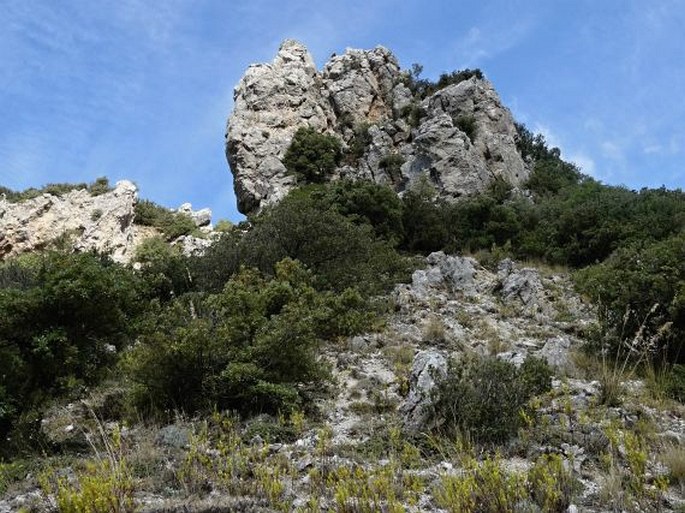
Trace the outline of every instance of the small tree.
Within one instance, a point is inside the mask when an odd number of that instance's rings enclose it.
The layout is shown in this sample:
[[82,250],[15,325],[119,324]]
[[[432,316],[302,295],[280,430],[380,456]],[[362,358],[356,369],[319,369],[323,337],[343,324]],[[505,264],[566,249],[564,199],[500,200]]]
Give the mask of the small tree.
[[323,183],[327,177],[340,163],[342,156],[341,142],[336,137],[318,133],[315,129],[308,127],[302,127],[296,132],[283,160],[284,164],[289,172],[295,175],[298,179],[310,183]]

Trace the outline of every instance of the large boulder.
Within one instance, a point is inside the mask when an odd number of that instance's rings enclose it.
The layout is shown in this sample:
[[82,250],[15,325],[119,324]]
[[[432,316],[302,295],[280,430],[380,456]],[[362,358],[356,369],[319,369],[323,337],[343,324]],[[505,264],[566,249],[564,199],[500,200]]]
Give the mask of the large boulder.
[[[368,129],[368,145],[362,155],[346,161],[332,176],[371,180],[392,186],[400,193],[419,179],[428,178],[442,197],[450,200],[484,191],[494,179],[501,178],[515,186],[522,184],[530,172],[516,148],[516,129],[512,115],[502,104],[491,83],[485,79],[474,77],[442,89],[423,99],[414,97],[405,83],[406,76],[392,52],[380,46],[370,50],[347,49],[343,55],[333,55],[319,73],[308,50],[300,43],[286,39],[272,63],[251,65],[234,90],[234,110],[229,118],[226,133],[226,153],[233,175],[239,210],[247,214],[257,212],[262,206],[279,201],[296,183],[283,164],[283,158],[297,129],[306,126],[337,137],[346,145],[351,145],[361,126]],[[405,117],[409,106],[423,114],[412,128]],[[395,164],[388,167],[387,156],[393,156]]]

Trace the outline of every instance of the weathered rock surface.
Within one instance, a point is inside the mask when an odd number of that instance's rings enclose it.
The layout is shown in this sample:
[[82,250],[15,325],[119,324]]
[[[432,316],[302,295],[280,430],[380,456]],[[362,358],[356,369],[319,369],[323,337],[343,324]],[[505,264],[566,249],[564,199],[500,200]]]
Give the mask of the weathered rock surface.
[[399,409],[403,419],[404,427],[410,431],[417,431],[426,427],[426,420],[429,413],[429,407],[433,399],[432,394],[440,380],[447,376],[448,362],[443,354],[434,350],[424,350],[416,354],[413,362],[409,379],[409,393]]
[[[228,121],[226,136],[226,153],[233,175],[239,210],[244,213],[257,212],[261,206],[277,202],[295,185],[294,178],[288,175],[282,160],[295,132],[299,127],[308,126],[337,137],[347,146],[355,136],[355,128],[367,126],[370,143],[356,163],[349,161],[334,174],[354,179],[368,179],[393,186],[400,193],[421,177],[428,177],[443,198],[453,199],[483,191],[497,177],[517,186],[526,179],[529,171],[516,148],[516,129],[510,112],[504,107],[490,82],[476,77],[449,86],[423,99],[415,98],[403,81],[406,76],[392,52],[380,46],[370,50],[348,50],[342,55],[334,55],[318,73],[308,49],[296,41],[285,40],[272,63],[250,66],[234,91],[234,109]],[[408,122],[405,108],[413,106],[415,112],[423,112],[413,128]],[[398,168],[384,165],[383,158],[395,154],[404,162]]]
[[128,261],[132,257],[134,246],[134,207],[137,200],[137,187],[129,181],[119,181],[111,192],[94,196],[84,189],[75,190],[60,196],[44,194],[36,198],[16,203],[12,203],[0,197],[0,258],[42,249],[59,237],[65,235],[72,239],[72,245],[76,250],[85,251],[93,249],[101,252],[110,254],[115,261],[122,262]]
[[[88,251],[92,250],[110,255],[115,262],[128,263],[135,255],[136,248],[146,239],[162,235],[157,228],[135,224],[135,206],[138,199],[137,187],[129,181],[124,180],[117,183],[111,191],[94,196],[87,189],[76,189],[60,196],[47,193],[32,199],[12,203],[0,195],[0,259],[52,247],[58,240],[77,251]],[[218,234],[212,230],[210,209],[193,210],[191,204],[185,203],[178,208],[176,212],[188,215],[204,235],[200,237],[192,235],[182,236],[172,242],[187,256],[200,255],[212,244]]]
[[206,208],[196,211],[192,209],[192,204],[188,203],[183,203],[175,212],[189,216],[195,223],[197,227],[201,228],[206,227],[211,227],[212,212],[210,208]]

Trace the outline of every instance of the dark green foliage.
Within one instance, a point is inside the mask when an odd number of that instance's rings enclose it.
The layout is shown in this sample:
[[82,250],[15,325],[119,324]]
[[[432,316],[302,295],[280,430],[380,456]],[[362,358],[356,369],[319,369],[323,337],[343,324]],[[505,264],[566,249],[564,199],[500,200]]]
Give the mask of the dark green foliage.
[[97,196],[111,191],[112,187],[110,186],[109,181],[107,177],[99,177],[91,184],[87,187],[92,196]]
[[343,180],[332,183],[326,190],[323,198],[324,206],[331,207],[344,216],[358,223],[367,223],[372,226],[377,236],[389,241],[400,241],[403,236],[403,229],[402,222],[403,206],[402,202],[394,191],[388,187],[376,184],[369,181],[358,181]]
[[454,122],[456,127],[467,135],[472,144],[475,140],[477,132],[477,126],[475,117],[471,115],[461,115],[456,118]]
[[519,377],[527,394],[533,396],[540,395],[552,389],[552,379],[553,373],[551,368],[544,360],[534,357],[528,357],[523,363],[519,369]]
[[516,142],[517,148],[524,160],[530,160],[537,162],[548,160],[559,160],[561,154],[559,148],[554,147],[550,149],[547,145],[543,134],[533,134],[524,124],[516,123],[515,125],[517,132],[517,138]]
[[444,204],[435,200],[435,191],[428,182],[420,182],[418,186],[406,192],[402,199],[403,207],[403,216],[402,220],[405,234],[402,247],[410,251],[423,253],[427,254],[444,248],[449,243],[449,231]]
[[317,361],[315,350],[322,339],[355,332],[368,326],[368,316],[364,323],[358,318],[340,327],[339,313],[352,316],[366,304],[343,292],[343,303],[335,294],[319,294],[311,286],[311,277],[298,262],[286,259],[276,265],[274,279],[268,280],[253,270],[243,270],[231,279],[220,294],[207,296],[189,295],[152,314],[140,338],[141,343],[129,354],[126,365],[132,378],[138,387],[138,404],[148,410],[160,412],[178,409],[188,412],[207,411],[213,408],[237,410],[243,412],[273,412],[292,409],[302,401],[301,389],[303,385],[319,382],[323,377],[323,370]]
[[211,245],[201,257],[191,257],[188,262],[194,290],[212,292],[220,292],[226,283],[239,269],[244,262],[242,249],[242,234],[236,230],[227,233],[223,233],[220,238]]
[[151,226],[158,229],[164,234],[167,241],[173,240],[181,236],[189,234],[196,230],[196,226],[193,220],[187,215],[174,212],[148,200],[141,200],[135,206],[135,217],[134,222],[139,225],[146,226]]
[[279,204],[266,209],[252,220],[252,225],[243,236],[238,230],[225,234],[211,246],[204,256],[190,259],[190,266],[194,289],[217,292],[242,265],[257,267],[267,274],[272,274],[275,263],[286,257],[300,260],[315,273],[316,288],[341,290],[349,286],[357,286],[365,294],[380,292],[406,276],[407,264],[392,248],[402,237],[402,203],[392,189],[369,182],[342,180],[321,186],[308,186],[294,191]]
[[69,254],[49,253],[39,257],[2,265],[3,286],[0,290],[0,413],[0,435],[4,439],[16,419],[22,414],[40,406],[51,397],[78,392],[82,386],[93,384],[101,378],[106,367],[114,361],[116,353],[128,344],[131,334],[131,319],[140,306],[137,300],[137,282],[131,273],[103,257],[91,254]]
[[380,293],[405,275],[407,264],[386,241],[376,239],[372,225],[358,223],[338,212],[335,208],[322,205],[320,194],[318,199],[314,193],[318,189],[306,188],[294,191],[278,204],[265,210],[261,215],[254,219],[254,226],[244,237],[241,243],[241,256],[246,265],[256,267],[268,274],[273,274],[275,264],[286,257],[297,259],[314,272],[316,288],[342,290],[348,287],[357,287],[365,294]]
[[603,307],[602,312],[604,325],[611,328],[618,342],[625,338],[632,339],[641,327],[644,338],[658,344],[657,350],[668,351],[673,359],[685,357],[681,352],[683,337],[685,333],[685,232],[655,243],[635,243],[619,249],[601,264],[579,271],[575,276],[578,287]]
[[362,157],[372,142],[372,138],[369,132],[370,125],[367,122],[354,126],[353,136],[349,144],[346,157],[348,162],[353,165]]
[[664,371],[664,389],[667,396],[682,403],[685,403],[685,365],[680,364],[676,364]]
[[406,120],[409,125],[413,128],[417,128],[420,124],[422,119],[426,116],[426,112],[421,106],[416,103],[412,102],[402,108],[400,116]]
[[549,159],[547,160],[537,161],[531,174],[525,185],[530,191],[539,196],[545,196],[558,194],[562,189],[578,185],[581,181],[590,179],[583,176],[575,166],[558,159]]
[[427,79],[421,79],[420,76],[424,68],[418,64],[412,64],[412,71],[404,75],[404,83],[412,92],[417,98],[422,99],[427,97],[440,90],[452,85],[457,84],[475,77],[480,80],[484,78],[484,75],[480,69],[465,69],[441,74],[437,82],[433,82]]
[[283,160],[283,164],[289,172],[297,177],[299,181],[306,183],[321,183],[325,181],[340,163],[342,156],[341,142],[335,137],[319,133],[314,128],[302,127],[297,130]]
[[144,241],[136,250],[135,261],[141,264],[140,274],[147,289],[146,293],[148,297],[157,298],[163,301],[179,296],[190,289],[190,279],[187,258],[183,256],[177,247],[172,247],[159,237],[152,237]]
[[551,389],[551,370],[540,360],[524,364],[519,370],[512,364],[493,357],[478,357],[461,362],[451,363],[447,378],[439,383],[431,414],[431,422],[437,426],[440,433],[449,437],[454,437],[460,434],[468,436],[476,442],[493,443],[503,443],[516,434],[522,423],[521,411],[525,410],[531,397],[545,392]]
[[392,183],[399,184],[402,176],[401,171],[401,166],[404,164],[405,160],[400,154],[391,154],[383,157],[379,163],[379,168],[384,170],[388,175]]
[[48,184],[38,189],[36,188],[30,188],[20,192],[14,191],[4,187],[0,187],[0,194],[4,194],[9,202],[19,202],[35,198],[47,193],[57,196],[61,196],[74,190],[88,188],[88,185],[84,183],[75,184],[59,183]]

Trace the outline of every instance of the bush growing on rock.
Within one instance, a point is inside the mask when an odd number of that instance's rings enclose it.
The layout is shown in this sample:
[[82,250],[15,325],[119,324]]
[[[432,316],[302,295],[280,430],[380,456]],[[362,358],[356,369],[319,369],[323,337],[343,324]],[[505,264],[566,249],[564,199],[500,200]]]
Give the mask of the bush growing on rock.
[[403,236],[402,215],[403,207],[402,202],[395,192],[387,186],[379,185],[369,181],[360,181],[340,180],[332,184],[324,190],[323,200],[338,212],[358,224],[368,223],[372,226],[376,235],[381,238],[394,243],[399,242]]
[[157,228],[164,234],[167,241],[171,241],[183,235],[187,235],[193,232],[196,228],[195,222],[189,216],[171,211],[149,200],[141,200],[135,206],[135,223],[144,226],[151,226]]
[[430,423],[437,426],[438,432],[449,437],[463,435],[477,442],[488,443],[503,443],[516,434],[522,423],[521,411],[526,409],[530,398],[551,389],[551,370],[544,362],[529,357],[519,369],[512,364],[494,357],[475,357],[461,362],[452,362],[446,378],[439,383],[435,393],[430,419]]
[[342,147],[340,141],[335,137],[319,133],[315,129],[307,127],[301,127],[295,134],[291,143],[286,152],[283,162],[288,171],[297,177],[299,181],[307,183],[319,183],[324,182],[340,163],[342,156]]

